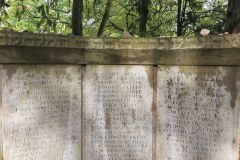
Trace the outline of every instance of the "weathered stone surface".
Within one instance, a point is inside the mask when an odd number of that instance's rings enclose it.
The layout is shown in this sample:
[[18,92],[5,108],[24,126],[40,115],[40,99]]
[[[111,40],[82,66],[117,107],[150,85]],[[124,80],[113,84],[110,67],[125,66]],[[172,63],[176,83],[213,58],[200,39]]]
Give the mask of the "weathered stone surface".
[[51,48],[27,47],[6,46],[0,46],[0,64],[11,63],[32,64],[84,64],[85,62],[85,53],[83,49],[69,48]]
[[85,71],[83,87],[84,93],[83,117],[84,121],[83,150],[83,160],[108,160],[110,159],[119,160],[127,159],[125,160],[152,160],[152,111],[151,111],[153,103],[153,67],[143,66],[105,66],[98,65],[94,66],[87,66]]
[[157,132],[157,159],[160,160],[237,160],[238,154],[238,113],[240,96],[239,98],[239,79],[240,71],[239,67],[193,67],[189,66],[183,67],[178,67],[160,66],[158,73],[158,104],[157,113],[158,117]]
[[30,64],[34,63],[55,64],[91,64],[95,65],[102,64],[137,64],[142,65],[146,64],[157,65],[203,65],[207,66],[212,65],[233,66],[240,65],[240,35],[234,35],[209,36],[203,37],[171,37],[149,38],[89,38],[74,36],[67,36],[43,34],[21,33],[10,32],[4,33],[0,32],[0,63],[8,64],[11,63],[25,63]]
[[[0,73],[0,160],[3,160],[3,148],[2,143],[3,145],[3,141],[2,132],[3,134],[2,129],[2,77]],[[0,65],[0,70],[1,72],[2,65]]]
[[239,35],[235,34],[223,35],[218,35],[202,37],[171,37],[149,38],[110,38],[112,37],[104,38],[90,38],[74,36],[68,36],[48,34],[40,34],[11,32],[0,32],[0,45],[16,46],[49,47],[72,48],[98,49],[161,49],[165,50],[178,49],[193,49],[206,48],[210,49],[217,48],[240,48],[240,40]]
[[1,73],[2,77],[3,113],[3,140],[4,160],[70,160],[77,160],[81,159],[81,74],[79,66],[49,65],[4,65]]
[[103,50],[96,50],[92,49],[87,51],[85,56],[86,62],[86,64],[102,64],[102,65],[106,64],[110,65],[108,64],[156,64],[158,63],[157,50],[146,50],[148,49],[142,50],[126,50],[128,49],[122,50],[113,50],[109,49]]
[[161,65],[183,65],[200,66],[198,65],[205,66],[213,65],[216,66],[226,66],[224,65],[233,66],[240,65],[240,54],[239,49],[234,48],[228,49],[206,49],[202,48],[200,49],[186,49],[166,50],[161,50],[159,51],[158,60],[158,64]]

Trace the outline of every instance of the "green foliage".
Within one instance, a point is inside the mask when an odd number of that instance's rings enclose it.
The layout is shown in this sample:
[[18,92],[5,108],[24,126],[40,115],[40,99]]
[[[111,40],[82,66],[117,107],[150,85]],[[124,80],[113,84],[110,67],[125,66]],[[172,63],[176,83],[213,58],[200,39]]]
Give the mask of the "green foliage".
[[[41,33],[71,34],[71,16],[72,0],[4,0],[6,1],[1,0],[0,7],[0,27],[3,29]],[[183,0],[181,17],[182,23],[182,29],[183,35],[197,35],[202,28],[210,29],[212,34],[222,33],[224,28],[226,11],[227,5],[226,0]],[[151,0],[149,7],[149,12],[147,24],[147,36],[176,36],[177,26],[177,15],[178,5],[176,0]],[[122,36],[123,31],[126,30],[132,34],[138,36],[139,30],[139,8],[138,6],[139,0],[114,0],[110,14],[109,20],[105,30],[105,35],[115,37]],[[84,0],[83,23],[83,31],[85,36],[96,36],[104,11],[106,3],[106,0]]]
[[17,1],[13,0],[9,0],[10,7],[7,9],[5,17],[1,20],[1,28],[5,28],[20,31],[41,32],[65,34],[71,32],[70,26],[71,10],[71,2],[68,0],[59,1],[61,0],[47,0],[43,1],[37,0],[19,0]]

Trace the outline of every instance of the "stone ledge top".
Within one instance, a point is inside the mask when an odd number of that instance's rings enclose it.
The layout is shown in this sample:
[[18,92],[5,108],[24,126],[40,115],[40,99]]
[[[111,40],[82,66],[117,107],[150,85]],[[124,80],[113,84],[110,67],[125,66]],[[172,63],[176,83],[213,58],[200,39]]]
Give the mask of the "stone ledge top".
[[73,36],[52,35],[46,34],[36,34],[24,32],[23,33],[13,32],[0,33],[0,64],[80,64],[103,64],[107,65],[114,64],[126,64],[149,65],[176,65],[207,66],[211,65],[220,66],[240,66],[240,35],[230,35],[198,37],[180,37],[138,38],[92,38]]
[[37,47],[46,47],[69,48],[94,49],[148,49],[166,50],[185,49],[210,49],[233,48],[240,48],[240,34],[230,35],[223,35],[200,37],[170,37],[148,38],[102,38],[95,38],[72,36],[68,36],[48,34],[37,34],[25,32],[0,32],[0,46],[14,46]]

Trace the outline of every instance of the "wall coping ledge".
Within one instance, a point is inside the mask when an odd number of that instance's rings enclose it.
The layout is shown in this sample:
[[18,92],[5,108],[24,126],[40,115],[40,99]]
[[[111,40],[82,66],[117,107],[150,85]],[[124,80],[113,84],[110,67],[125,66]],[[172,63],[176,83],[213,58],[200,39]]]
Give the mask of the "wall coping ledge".
[[240,65],[240,34],[234,34],[199,37],[170,37],[148,38],[98,38],[44,34],[38,34],[26,32],[0,32],[0,63],[46,63],[53,64],[57,63],[70,64],[128,64],[175,65],[223,65],[236,66]]

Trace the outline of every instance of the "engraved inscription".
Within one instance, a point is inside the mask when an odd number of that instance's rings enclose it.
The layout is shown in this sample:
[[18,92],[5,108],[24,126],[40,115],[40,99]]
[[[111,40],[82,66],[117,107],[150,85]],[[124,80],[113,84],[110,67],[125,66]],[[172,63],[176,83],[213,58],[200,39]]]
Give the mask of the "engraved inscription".
[[237,75],[239,71],[236,67],[168,67],[160,66],[158,73],[158,106],[157,153],[157,159],[162,160],[236,160],[238,152],[238,139],[237,132],[238,126],[237,122],[238,116],[238,108],[235,103],[237,102]]
[[47,65],[33,65],[35,66],[27,65],[12,65],[10,66],[3,66],[2,74],[3,82],[3,115],[4,156],[4,160],[77,160],[81,159],[81,75],[79,66]]
[[153,95],[152,83],[153,67],[131,66],[87,66],[84,78],[84,124],[85,132],[84,137],[83,160],[152,160],[152,115],[151,111]]

